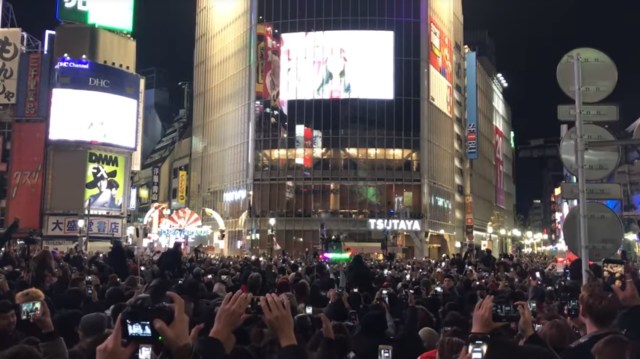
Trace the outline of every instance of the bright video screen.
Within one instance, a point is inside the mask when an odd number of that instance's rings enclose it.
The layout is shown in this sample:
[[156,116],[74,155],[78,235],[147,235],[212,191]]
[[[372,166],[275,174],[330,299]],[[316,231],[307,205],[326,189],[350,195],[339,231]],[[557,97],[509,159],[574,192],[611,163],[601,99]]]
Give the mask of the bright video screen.
[[77,141],[111,145],[132,149],[136,148],[136,131],[138,104],[135,99],[102,92],[82,90],[55,88],[52,92],[49,139],[56,140]]
[[280,100],[335,99],[394,99],[394,33],[390,31],[325,31],[322,32],[281,33],[280,72]]

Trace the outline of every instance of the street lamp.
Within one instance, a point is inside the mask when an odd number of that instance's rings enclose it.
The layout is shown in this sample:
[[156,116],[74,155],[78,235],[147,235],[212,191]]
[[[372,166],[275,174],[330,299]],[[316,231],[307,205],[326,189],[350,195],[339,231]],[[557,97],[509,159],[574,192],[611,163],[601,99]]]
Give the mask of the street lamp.
[[83,219],[78,219],[77,223],[78,229],[78,244],[80,244],[80,248],[84,251],[85,250],[85,246],[83,238],[83,231],[85,224],[85,220]]
[[273,218],[269,218],[268,222],[269,226],[268,236],[270,253],[270,257],[273,258],[273,251],[275,244],[275,231],[276,219],[272,217]]
[[500,235],[505,236],[507,233],[506,229],[502,228],[504,229],[500,229]]

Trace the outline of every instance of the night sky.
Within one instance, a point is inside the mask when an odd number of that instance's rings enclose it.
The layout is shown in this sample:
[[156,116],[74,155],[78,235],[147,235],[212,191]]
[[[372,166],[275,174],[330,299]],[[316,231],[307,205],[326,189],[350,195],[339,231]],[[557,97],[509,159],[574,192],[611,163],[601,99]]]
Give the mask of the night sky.
[[[505,95],[511,107],[517,144],[525,144],[530,138],[559,137],[559,124],[556,118],[556,105],[571,102],[558,88],[555,77],[557,63],[565,53],[577,47],[595,47],[607,53],[618,65],[619,79],[617,90],[606,101],[619,103],[621,108],[620,129],[640,116],[640,30],[637,25],[637,16],[640,12],[640,2],[636,0],[463,0],[466,30],[488,30],[496,45],[497,66],[510,84]],[[167,69],[174,102],[181,103],[178,81],[190,81],[192,77],[195,24],[195,0],[138,0],[134,36],[138,42],[138,69],[154,67]],[[55,16],[55,0],[13,0],[13,4],[19,26],[38,38],[42,37],[45,29],[53,29],[57,23]],[[524,214],[532,199],[541,197],[539,169],[529,163],[520,162],[517,166],[518,211]]]

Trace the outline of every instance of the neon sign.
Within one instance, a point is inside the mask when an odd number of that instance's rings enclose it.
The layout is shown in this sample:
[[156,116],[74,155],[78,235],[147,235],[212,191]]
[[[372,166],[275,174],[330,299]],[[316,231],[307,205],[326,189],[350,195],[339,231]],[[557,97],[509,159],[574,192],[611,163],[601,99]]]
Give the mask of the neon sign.
[[392,230],[419,231],[422,231],[421,226],[421,222],[418,220],[411,220],[389,219],[369,219],[369,224],[370,230],[385,230],[383,229]]
[[182,238],[186,237],[191,238],[202,236],[206,236],[210,235],[213,231],[210,227],[200,227],[202,228],[180,229],[158,229],[158,236],[164,236],[176,238]]

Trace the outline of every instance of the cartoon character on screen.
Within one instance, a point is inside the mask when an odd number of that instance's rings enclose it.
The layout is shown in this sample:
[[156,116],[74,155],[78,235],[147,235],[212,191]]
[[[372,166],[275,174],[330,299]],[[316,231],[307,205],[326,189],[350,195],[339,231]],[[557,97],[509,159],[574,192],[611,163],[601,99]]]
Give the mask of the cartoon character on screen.
[[98,191],[90,196],[85,203],[85,208],[106,209],[121,209],[122,198],[118,198],[117,191],[119,187],[119,183],[113,178],[117,177],[117,170],[107,171],[102,165],[95,165],[91,170],[92,180],[85,184],[86,189],[92,190],[94,189]]
[[347,75],[348,63],[344,48],[335,47],[330,49],[329,55],[321,62],[320,67],[321,82],[316,90],[316,94],[322,98],[325,91],[325,87],[328,87],[329,95],[330,99],[350,97],[351,91],[351,85]]

